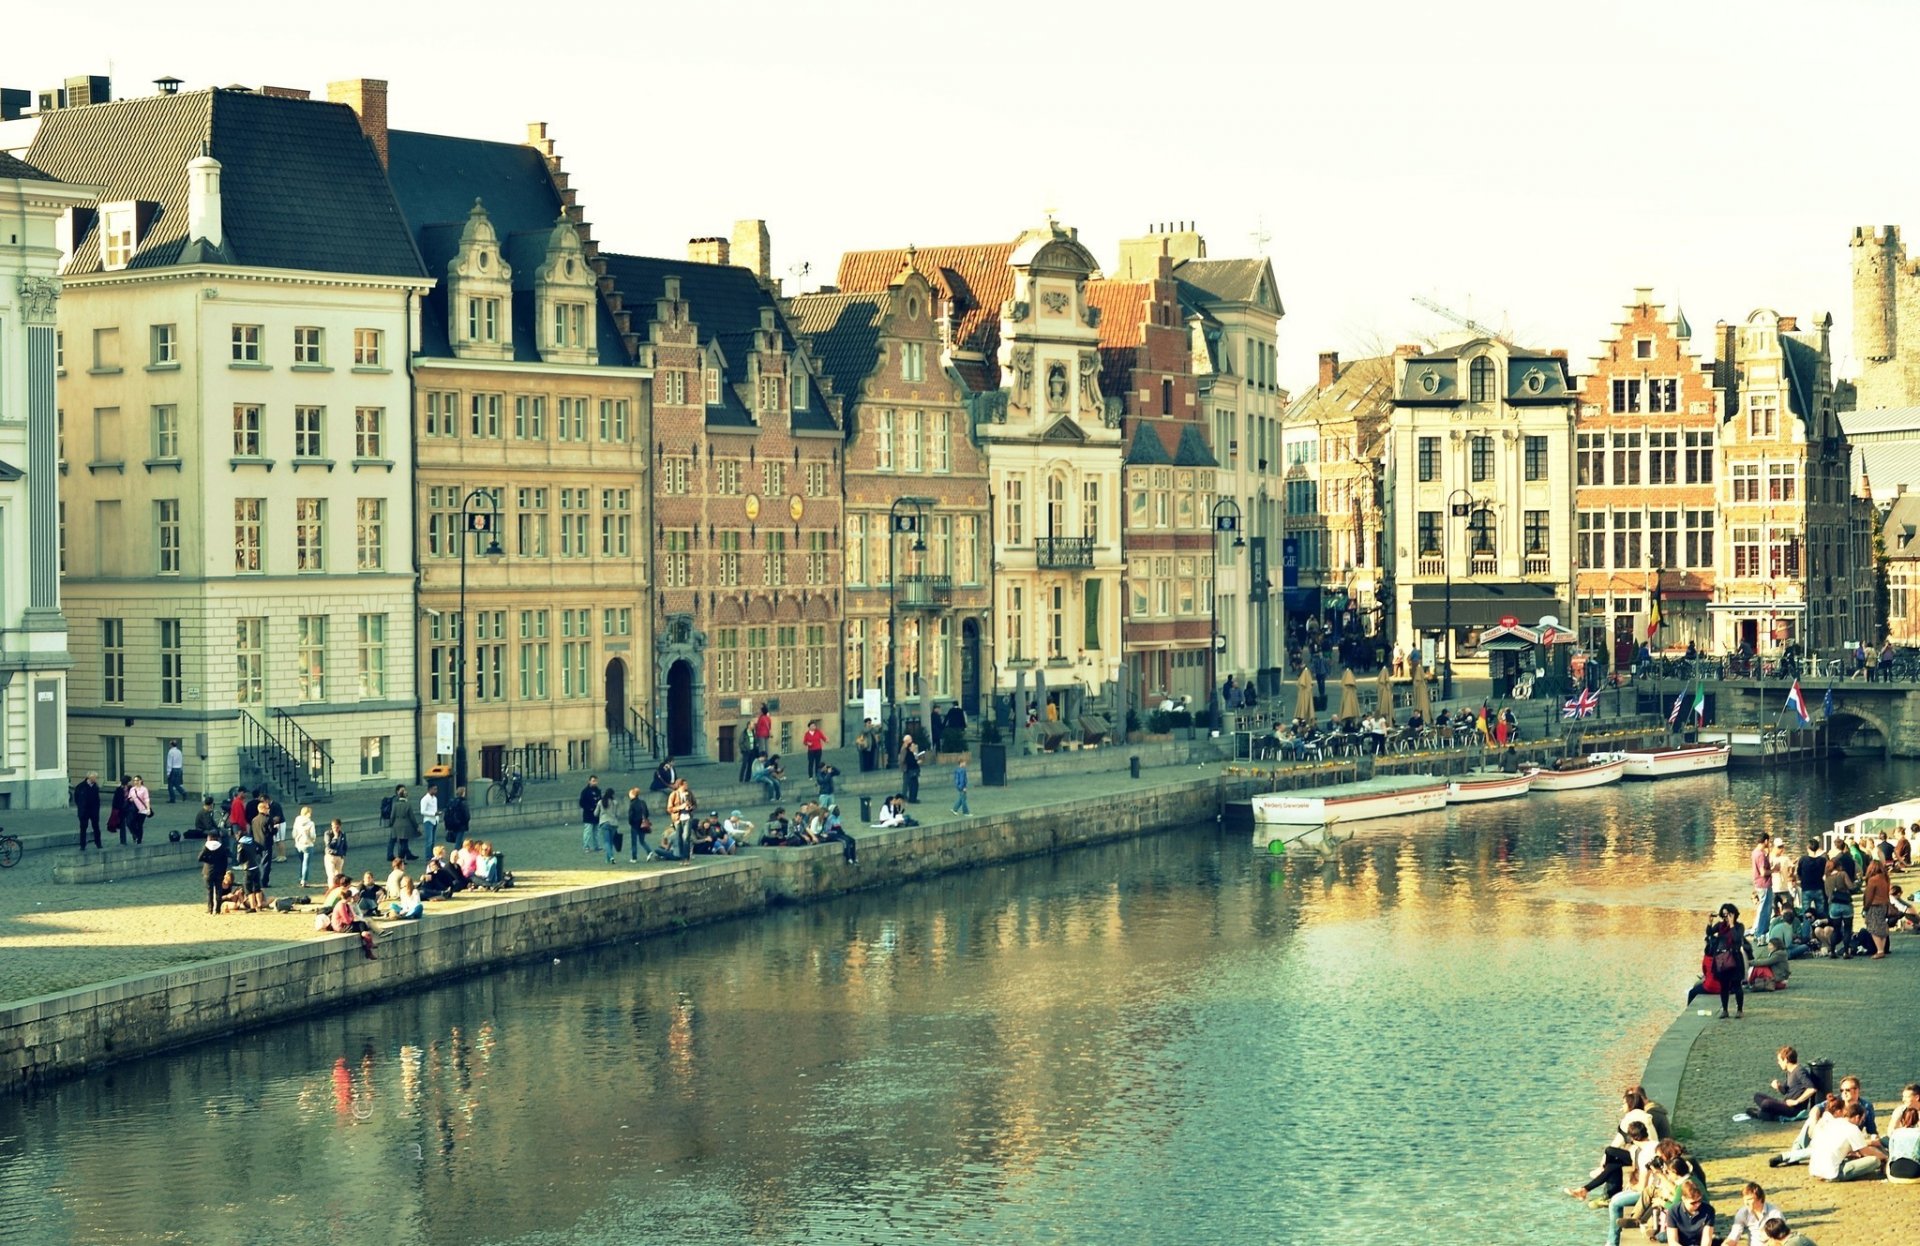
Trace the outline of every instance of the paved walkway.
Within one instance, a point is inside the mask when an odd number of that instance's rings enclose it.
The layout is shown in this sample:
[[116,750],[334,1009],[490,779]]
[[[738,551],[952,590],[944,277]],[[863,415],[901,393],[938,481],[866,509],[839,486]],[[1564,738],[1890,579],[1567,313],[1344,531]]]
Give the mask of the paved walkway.
[[1920,1046],[1914,1036],[1914,1002],[1920,998],[1920,935],[1895,933],[1892,956],[1885,961],[1804,959],[1794,962],[1789,990],[1749,997],[1746,1020],[1717,1020],[1718,999],[1694,1001],[1713,1010],[1688,1056],[1674,1113],[1676,1132],[1700,1154],[1710,1176],[1714,1204],[1730,1219],[1744,1181],[1758,1181],[1786,1214],[1793,1229],[1807,1232],[1821,1246],[1885,1246],[1912,1241],[1920,1218],[1920,1188],[1879,1181],[1833,1184],[1812,1179],[1804,1165],[1769,1169],[1767,1159],[1789,1145],[1800,1125],[1733,1121],[1733,1116],[1751,1107],[1751,1096],[1778,1075],[1773,1055],[1779,1047],[1793,1044],[1804,1059],[1832,1059],[1836,1086],[1842,1076],[1858,1074],[1885,1130],[1902,1085],[1920,1079]]

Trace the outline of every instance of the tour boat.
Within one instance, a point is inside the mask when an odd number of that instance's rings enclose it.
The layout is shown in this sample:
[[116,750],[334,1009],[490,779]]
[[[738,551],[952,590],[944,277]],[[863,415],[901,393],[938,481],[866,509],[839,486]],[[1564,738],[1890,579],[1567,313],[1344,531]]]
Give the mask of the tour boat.
[[1884,835],[1888,836],[1901,829],[1920,823],[1920,800],[1909,800],[1887,804],[1851,818],[1835,822],[1831,830],[1823,835],[1823,850],[1830,852],[1857,840],[1863,844],[1876,843]]
[[1531,790],[1535,792],[1565,791],[1596,787],[1617,782],[1625,772],[1627,761],[1619,755],[1592,755],[1584,758],[1573,759],[1556,768],[1545,768],[1536,772]]
[[1628,750],[1618,755],[1625,760],[1625,776],[1629,778],[1658,779],[1715,771],[1724,771],[1728,765],[1731,749],[1728,744],[1718,744],[1649,750]]
[[1510,798],[1527,795],[1538,772],[1536,768],[1530,767],[1511,773],[1498,770],[1473,770],[1448,784],[1447,804],[1455,804]]
[[1443,808],[1447,801],[1448,783],[1442,776],[1395,776],[1252,797],[1251,803],[1254,822],[1254,847],[1264,849],[1274,842],[1312,844],[1325,840],[1328,828],[1360,821]]

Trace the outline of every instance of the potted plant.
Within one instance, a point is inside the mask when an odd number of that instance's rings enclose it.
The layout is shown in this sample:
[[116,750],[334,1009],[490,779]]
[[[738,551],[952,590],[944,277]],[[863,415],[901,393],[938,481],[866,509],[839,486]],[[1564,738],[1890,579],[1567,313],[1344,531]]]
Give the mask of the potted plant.
[[1004,786],[1007,782],[1007,747],[1002,738],[1001,730],[993,718],[983,720],[980,731],[978,764],[979,780],[983,785]]

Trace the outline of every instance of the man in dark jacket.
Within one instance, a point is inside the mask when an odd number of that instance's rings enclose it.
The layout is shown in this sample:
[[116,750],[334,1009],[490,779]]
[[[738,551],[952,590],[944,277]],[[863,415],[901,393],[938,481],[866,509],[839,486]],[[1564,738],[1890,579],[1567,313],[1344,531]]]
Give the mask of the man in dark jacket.
[[88,832],[91,827],[93,847],[101,848],[100,825],[101,792],[97,772],[89,772],[75,788],[74,799],[78,821],[79,847],[82,852],[86,850]]
[[597,775],[591,775],[579,795],[577,801],[581,816],[583,851],[592,853],[600,850],[598,827],[599,807],[602,797]]
[[218,914],[222,891],[223,878],[231,866],[231,857],[224,840],[216,828],[205,837],[203,848],[198,858],[207,895],[207,911],[211,914]]
[[471,821],[471,812],[467,802],[465,785],[455,789],[452,797],[442,813],[442,820],[446,830],[445,840],[450,845],[457,845],[465,838]]

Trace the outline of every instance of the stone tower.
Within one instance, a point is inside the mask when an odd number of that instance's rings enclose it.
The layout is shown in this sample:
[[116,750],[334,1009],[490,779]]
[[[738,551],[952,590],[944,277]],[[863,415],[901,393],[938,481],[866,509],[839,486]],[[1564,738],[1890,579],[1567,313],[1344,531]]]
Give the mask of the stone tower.
[[1858,406],[1863,409],[1920,405],[1920,288],[1920,277],[1908,260],[1896,226],[1854,228],[1850,242],[1853,254],[1854,346],[1860,367]]

